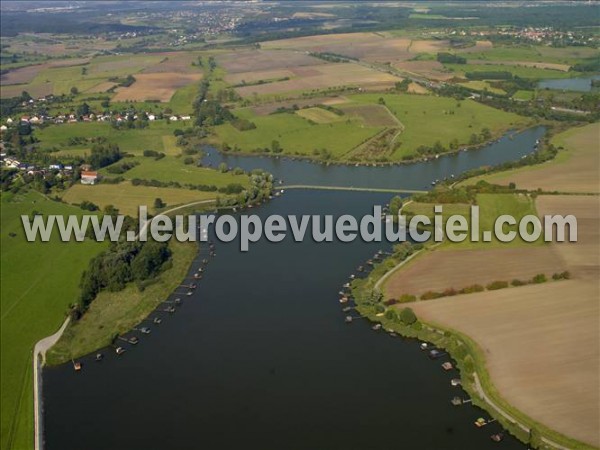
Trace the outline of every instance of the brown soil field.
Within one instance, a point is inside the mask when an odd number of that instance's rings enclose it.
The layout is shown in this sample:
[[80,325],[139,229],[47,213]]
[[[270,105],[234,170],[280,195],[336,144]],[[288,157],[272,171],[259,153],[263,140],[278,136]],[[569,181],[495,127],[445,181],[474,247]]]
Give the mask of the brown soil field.
[[442,291],[448,288],[460,289],[475,284],[485,285],[495,281],[510,281],[514,279],[527,280],[540,273],[544,273],[548,278],[554,273],[566,270],[566,265],[554,249],[549,245],[542,246],[507,248],[457,250],[443,250],[433,251],[418,258],[390,277],[384,285],[384,293],[387,298],[398,298],[403,294],[419,295],[427,291]]
[[263,44],[263,48],[297,49],[314,52],[327,52],[339,54],[374,62],[388,62],[407,59],[413,56],[407,51],[412,40],[405,38],[389,38],[377,33],[346,33],[342,34],[322,35],[296,38],[267,42]]
[[[558,155],[557,159],[538,166],[521,168],[484,177],[488,181],[493,183],[504,184],[515,182],[518,188],[533,190],[539,188],[548,191],[554,191],[576,193],[600,193],[600,146],[599,142],[600,130],[600,123],[593,123],[580,128],[569,130],[556,136],[552,141],[556,146],[563,145],[567,150],[567,155]],[[469,182],[476,182],[480,178],[475,178]]]
[[230,74],[234,73],[260,71],[264,71],[280,69],[286,69],[299,66],[323,64],[326,62],[310,56],[306,54],[293,51],[276,51],[254,50],[246,50],[238,52],[232,52],[216,56],[217,62]]
[[439,289],[450,280],[466,284],[478,282],[492,274],[498,279],[525,278],[524,273],[551,273],[567,269],[573,275],[570,280],[540,284],[418,302],[411,304],[417,315],[425,321],[458,330],[475,340],[483,351],[492,383],[506,401],[535,420],[566,435],[599,447],[600,331],[600,283],[600,200],[597,196],[549,195],[537,197],[536,206],[539,216],[550,214],[575,215],[578,223],[578,241],[574,243],[557,243],[527,248],[454,251],[435,251],[418,259],[394,276],[385,287],[397,290],[387,295],[431,289]]
[[337,64],[326,64],[310,67],[311,72],[305,73],[319,73],[314,75],[300,76],[290,80],[259,85],[236,88],[236,92],[243,97],[247,97],[251,96],[255,93],[258,95],[279,94],[292,91],[302,91],[340,86],[359,86],[365,88],[370,86],[385,87],[390,87],[400,79],[389,74],[379,72],[366,67],[351,63],[339,63]]
[[450,46],[449,41],[445,40],[413,40],[408,50],[412,53],[435,53],[448,50]]
[[339,108],[344,111],[347,115],[360,117],[365,124],[365,125],[375,127],[396,127],[401,126],[399,122],[389,111],[385,106],[368,104],[370,105],[354,105],[340,106]]
[[127,100],[136,101],[157,100],[162,102],[166,102],[170,100],[176,90],[191,83],[198,81],[202,78],[202,74],[166,73],[150,73],[146,74],[135,74],[136,82],[132,85],[125,88],[119,88],[116,94],[113,98],[113,101],[123,101]]
[[235,85],[242,84],[243,82],[252,83],[262,80],[268,80],[281,79],[285,77],[291,78],[295,76],[295,73],[287,69],[274,69],[274,70],[242,72],[225,75],[225,81],[230,84]]
[[308,106],[315,106],[321,104],[334,106],[349,102],[346,98],[334,96],[336,97],[320,97],[308,99],[298,99],[278,102],[276,103],[269,103],[253,107],[252,109],[255,114],[262,116],[270,114],[274,112],[279,108],[290,108],[296,105],[301,108]]
[[393,64],[398,69],[413,73],[430,79],[444,81],[453,78],[455,74],[448,72],[440,62],[436,61],[404,61]]
[[[47,83],[33,84],[28,84],[26,87],[27,92],[33,97],[36,98],[43,97],[54,93],[54,85],[51,81]],[[4,98],[20,96],[24,89],[24,86],[20,85],[6,85],[6,86],[2,84],[0,87],[0,97]]]
[[23,84],[30,83],[43,70],[50,68],[68,67],[73,66],[83,65],[89,62],[89,58],[74,58],[72,59],[68,59],[27,66],[12,70],[4,74],[0,75],[0,81],[2,85]]
[[551,244],[554,250],[566,264],[576,278],[593,280],[597,282],[600,278],[599,268],[600,264],[600,198],[596,196],[578,196],[569,195],[565,196],[539,196],[536,201],[536,208],[540,216],[557,214],[564,215],[572,214],[577,218],[578,238],[577,243],[557,243]]
[[416,314],[422,319],[461,331],[476,341],[484,353],[492,382],[504,399],[529,416],[555,430],[595,446],[600,445],[598,430],[599,416],[599,337],[598,318],[600,313],[598,281],[567,280],[440,299],[413,304]]

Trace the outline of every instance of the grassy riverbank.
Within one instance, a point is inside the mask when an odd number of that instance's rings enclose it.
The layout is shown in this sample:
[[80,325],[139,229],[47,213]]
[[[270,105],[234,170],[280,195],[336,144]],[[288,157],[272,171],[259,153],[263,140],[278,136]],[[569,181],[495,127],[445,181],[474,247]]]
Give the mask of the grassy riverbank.
[[192,262],[197,255],[197,246],[193,243],[181,243],[171,239],[169,246],[172,252],[172,266],[163,272],[156,278],[155,282],[142,291],[133,283],[129,283],[124,290],[117,292],[102,291],[92,303],[89,309],[80,320],[69,326],[57,344],[47,352],[47,364],[52,365],[57,365],[92,352],[100,348],[111,344],[115,336],[126,332],[144,319],[182,283]]

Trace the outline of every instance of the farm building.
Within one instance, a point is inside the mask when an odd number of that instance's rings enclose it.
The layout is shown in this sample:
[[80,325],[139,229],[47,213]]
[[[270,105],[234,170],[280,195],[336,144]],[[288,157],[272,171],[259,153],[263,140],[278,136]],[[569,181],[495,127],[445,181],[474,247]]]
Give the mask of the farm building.
[[81,174],[81,183],[84,184],[89,185],[93,185],[98,181],[99,177],[98,178],[98,173],[94,171],[82,171]]

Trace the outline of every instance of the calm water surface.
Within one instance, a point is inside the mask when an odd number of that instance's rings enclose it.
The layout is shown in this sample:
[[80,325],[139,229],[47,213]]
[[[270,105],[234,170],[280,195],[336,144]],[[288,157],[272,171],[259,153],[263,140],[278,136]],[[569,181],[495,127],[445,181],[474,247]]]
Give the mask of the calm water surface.
[[591,84],[592,80],[600,80],[600,75],[596,75],[589,77],[577,78],[555,79],[542,80],[538,83],[538,87],[542,89],[551,89],[572,91],[587,92],[592,91],[592,86]]
[[[173,316],[160,312],[164,322],[157,326],[149,323],[151,335],[140,335],[140,343],[119,357],[107,349],[105,359],[97,364],[92,357],[83,358],[84,371],[75,374],[70,364],[44,370],[45,425],[47,450],[89,449],[328,449],[448,449],[525,448],[509,436],[498,446],[489,437],[500,429],[496,423],[477,430],[472,421],[487,414],[472,406],[452,407],[449,400],[455,395],[466,395],[448,383],[457,373],[442,371],[439,361],[430,361],[415,342],[373,331],[365,320],[345,325],[337,293],[350,273],[383,245],[361,242],[317,244],[308,240],[300,244],[288,239],[278,245],[262,241],[251,246],[249,253],[239,253],[237,242],[217,244],[217,252],[193,296],[183,296],[184,303]],[[544,131],[538,127],[484,149],[410,166],[383,168],[327,167],[305,162],[259,158],[226,158],[229,164],[246,168],[262,167],[290,183],[416,188],[427,187],[431,179],[442,178],[484,164],[495,164],[527,154]],[[372,212],[372,205],[387,203],[390,194],[297,190],[252,211],[263,217],[273,214],[353,214],[357,217]],[[195,271],[206,256],[201,251],[189,274]],[[220,158],[213,152],[210,156],[216,164]]]

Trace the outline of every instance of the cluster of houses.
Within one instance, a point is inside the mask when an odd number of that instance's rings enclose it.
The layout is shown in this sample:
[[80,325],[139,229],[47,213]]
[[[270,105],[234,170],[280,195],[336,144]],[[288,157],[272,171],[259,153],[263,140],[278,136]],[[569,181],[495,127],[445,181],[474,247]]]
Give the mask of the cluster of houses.
[[[11,156],[7,156],[3,151],[0,155],[0,162],[4,167],[9,168],[16,169],[28,175],[44,175],[51,173],[57,176],[69,177],[73,175],[75,168],[73,165],[64,165],[60,163],[54,163],[44,167],[40,167],[30,163],[22,162]],[[96,171],[92,171],[90,164],[82,164],[79,168],[81,177],[80,181],[82,184],[93,185],[99,181],[100,177]]]
[[34,125],[46,123],[60,124],[67,123],[90,122],[111,122],[122,123],[128,121],[134,121],[138,119],[152,121],[163,119],[167,119],[172,122],[181,121],[187,121],[191,120],[191,115],[163,115],[161,116],[149,113],[101,114],[97,114],[91,113],[87,115],[78,116],[72,113],[70,114],[60,114],[54,117],[42,114],[30,116],[25,115],[17,119],[7,118],[5,124],[0,125],[0,131],[5,131],[11,126],[19,123],[24,124],[29,124]]

